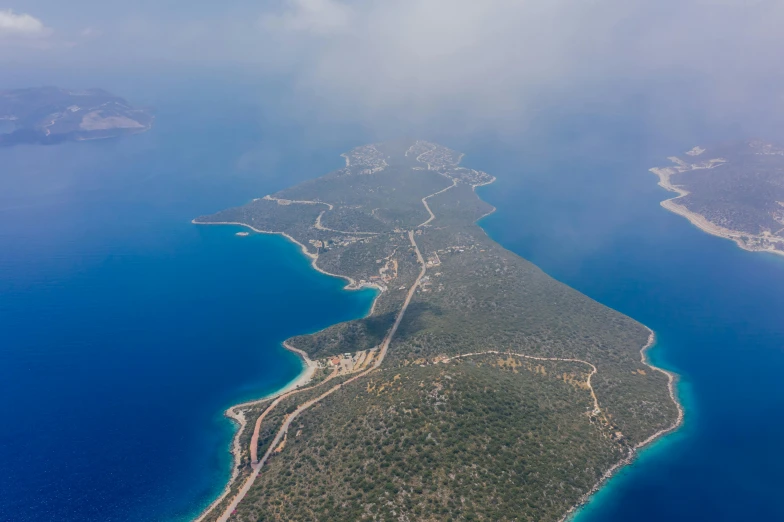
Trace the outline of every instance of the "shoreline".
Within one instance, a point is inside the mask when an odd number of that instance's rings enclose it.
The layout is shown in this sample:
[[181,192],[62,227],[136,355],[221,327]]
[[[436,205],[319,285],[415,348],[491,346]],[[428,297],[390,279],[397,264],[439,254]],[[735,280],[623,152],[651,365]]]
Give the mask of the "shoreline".
[[[492,176],[492,179],[486,182],[472,185],[472,190],[475,194],[477,188],[487,186],[495,182],[498,179],[494,176]],[[475,222],[483,231],[484,229],[478,222],[497,211],[496,207],[492,205],[489,205],[493,208],[486,213],[478,218]],[[484,200],[477,194],[477,197],[483,202],[488,203]],[[484,233],[487,234],[487,232]]]
[[[279,235],[284,237],[298,246],[304,255],[310,259],[312,268],[326,275],[339,278],[348,281],[347,285],[342,289],[347,290],[360,290],[366,288],[374,288],[380,292],[383,292],[380,286],[374,283],[369,283],[359,284],[352,278],[348,276],[331,273],[317,266],[318,254],[314,254],[308,251],[307,247],[285,232],[278,232],[262,230],[241,222],[201,222],[196,219],[191,220],[191,224],[200,225],[229,225],[245,227],[257,233],[272,235]],[[375,306],[375,300],[371,309]]]
[[377,294],[372,302],[371,307],[368,313],[365,317],[369,317],[374,313],[377,301],[381,295],[385,290],[377,284],[367,282],[363,284],[359,284],[351,277],[328,272],[317,265],[318,258],[318,254],[313,254],[308,251],[305,245],[299,242],[289,235],[283,232],[276,232],[257,229],[250,225],[238,222],[198,222],[196,219],[191,220],[191,224],[202,225],[229,225],[245,227],[257,233],[272,235],[280,235],[299,246],[302,253],[311,260],[311,267],[317,271],[328,276],[339,278],[348,281],[342,290],[352,291],[372,288],[376,290]]
[[282,346],[287,350],[295,353],[300,359],[303,365],[302,369],[298,376],[277,391],[263,397],[230,406],[224,411],[224,415],[237,425],[230,446],[230,450],[233,460],[232,472],[220,495],[199,513],[193,522],[199,522],[227,497],[240,474],[241,458],[242,453],[240,445],[240,439],[248,425],[248,421],[241,409],[274,399],[306,385],[311,381],[318,365],[303,351],[293,347],[286,341],[282,341]]
[[[382,343],[378,354],[373,365],[342,383],[329,389],[320,396],[302,405],[291,415],[287,417],[286,424],[290,424],[292,420],[311,405],[316,403],[336,390],[378,369],[383,361],[391,340],[399,325],[414,293],[426,271],[426,264],[414,240],[413,230],[408,232],[409,238],[416,251],[417,256],[422,268],[419,275],[409,291],[403,306],[397,316],[395,322]],[[229,495],[232,486],[240,475],[241,449],[239,445],[239,439],[247,423],[243,414],[236,414],[241,425],[234,438],[235,444],[231,445],[236,465],[231,477],[220,496],[201,512],[194,522],[200,522],[218,506]],[[252,485],[265,462],[278,443],[281,435],[286,433],[288,428],[284,426],[278,433],[262,459],[256,464],[251,464],[252,472],[238,493],[239,499],[236,495],[226,510],[232,509],[232,503],[239,503]],[[296,390],[300,385],[291,388],[291,383],[286,388],[269,397],[232,406],[227,412],[246,405],[255,404],[276,397],[280,397]],[[305,352],[290,345],[288,341],[284,341],[282,346],[300,355],[303,359],[312,363]],[[365,317],[371,315],[380,292],[374,300],[371,310]],[[217,520],[226,520],[226,512]]]
[[[573,522],[575,517],[579,514],[580,509],[588,503],[593,495],[599,491],[619,470],[633,462],[637,457],[641,450],[668,434],[677,430],[683,424],[685,413],[683,406],[678,398],[676,387],[678,380],[678,375],[673,372],[657,367],[650,362],[647,355],[648,350],[654,346],[656,337],[654,331],[646,325],[641,325],[650,332],[647,342],[640,350],[641,362],[653,370],[665,374],[668,378],[668,389],[670,397],[677,409],[678,414],[676,420],[668,427],[662,428],[643,441],[635,445],[625,457],[608,469],[590,490],[581,497],[577,503],[573,506],[560,518],[558,522]],[[485,229],[478,224],[481,219],[496,212],[497,208],[493,206],[492,210],[474,222],[483,230]],[[485,183],[474,185],[473,190],[479,187],[491,184],[497,180],[494,176],[493,179]],[[674,186],[673,191],[679,192]]]
[[[240,476],[241,454],[240,439],[248,425],[248,421],[239,409],[274,399],[302,387],[311,381],[317,365],[305,352],[291,345],[287,340],[282,341],[282,345],[285,349],[298,354],[303,364],[303,370],[295,379],[279,390],[267,396],[231,406],[224,411],[224,415],[237,425],[230,447],[230,452],[233,458],[233,468],[230,476],[219,496],[215,499],[194,518],[193,522],[200,522],[230,494],[232,487]],[[373,314],[378,300],[383,292],[382,288],[374,283],[358,284],[351,277],[329,273],[317,266],[318,255],[310,253],[305,246],[286,233],[280,232],[265,231],[240,222],[200,222],[193,218],[190,223],[197,225],[229,225],[245,227],[257,233],[273,235],[280,235],[299,246],[301,253],[311,260],[310,266],[322,274],[343,279],[350,282],[341,289],[348,291],[375,288],[377,293],[365,318]]]
[[733,241],[741,249],[751,252],[765,252],[784,256],[784,251],[771,249],[749,247],[743,242],[742,237],[763,238],[754,234],[748,234],[738,231],[722,227],[711,222],[701,214],[692,211],[675,201],[690,194],[687,190],[671,183],[669,177],[677,172],[668,167],[661,168],[655,167],[648,170],[659,178],[658,185],[670,192],[674,192],[679,195],[660,202],[661,206],[671,212],[685,218],[694,226],[704,232],[714,236]]
[[644,449],[663,437],[675,431],[683,425],[685,414],[683,406],[678,397],[676,386],[680,377],[673,372],[656,366],[649,361],[647,353],[655,344],[655,332],[650,328],[644,325],[649,332],[648,342],[640,350],[642,363],[650,368],[663,374],[668,377],[668,388],[670,397],[677,409],[678,413],[676,420],[669,426],[659,430],[643,441],[636,444],[625,457],[607,470],[589,492],[583,495],[578,502],[566,512],[559,522],[573,522],[582,508],[590,502],[592,496],[605,486],[610,479],[622,468],[634,462],[640,454],[640,450]]

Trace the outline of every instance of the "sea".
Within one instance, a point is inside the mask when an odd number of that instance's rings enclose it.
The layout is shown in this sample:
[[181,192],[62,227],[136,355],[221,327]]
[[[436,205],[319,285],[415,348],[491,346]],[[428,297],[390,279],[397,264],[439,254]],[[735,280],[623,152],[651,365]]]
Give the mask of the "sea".
[[[299,156],[292,137],[266,136],[259,116],[238,99],[209,105],[215,93],[202,93],[184,101],[181,94],[150,92],[139,96],[156,107],[156,125],[150,132],[117,140],[0,149],[0,419],[0,520],[5,522],[86,521],[189,521],[220,494],[234,464],[228,451],[235,427],[222,413],[231,405],[273,393],[297,377],[303,368],[299,358],[281,346],[282,340],[367,314],[376,294],[373,290],[343,291],[345,281],[316,272],[294,243],[274,235],[237,236],[240,227],[193,225],[192,218],[246,202],[343,164],[339,149],[323,151],[327,157]],[[287,167],[269,154],[277,149],[292,158]]]
[[[374,139],[361,127],[336,124],[325,141],[323,131],[265,112],[245,88],[202,82],[199,89],[184,89],[180,82],[129,87],[120,82],[101,85],[139,104],[156,107],[156,125],[150,132],[117,140],[0,149],[0,419],[0,521],[190,521],[221,492],[232,466],[228,449],[235,426],[222,415],[227,406],[276,391],[300,374],[301,361],[280,346],[283,339],[367,314],[375,292],[345,290],[343,281],[316,272],[294,244],[272,235],[237,236],[238,226],[193,226],[191,218],[245,202],[341,166],[340,152]],[[636,101],[623,111],[576,105],[543,112],[520,137],[423,135],[467,152],[466,164],[492,173],[498,180],[478,192],[498,210],[479,222],[491,237],[563,282],[651,327],[658,337],[651,361],[680,374],[677,392],[686,410],[684,426],[643,450],[636,461],[619,472],[573,517],[580,522],[686,520],[784,520],[780,493],[784,488],[784,280],[784,258],[742,251],[731,242],[705,234],[658,205],[667,195],[646,169],[666,163],[665,157],[725,136],[707,125],[672,134],[653,131]]]

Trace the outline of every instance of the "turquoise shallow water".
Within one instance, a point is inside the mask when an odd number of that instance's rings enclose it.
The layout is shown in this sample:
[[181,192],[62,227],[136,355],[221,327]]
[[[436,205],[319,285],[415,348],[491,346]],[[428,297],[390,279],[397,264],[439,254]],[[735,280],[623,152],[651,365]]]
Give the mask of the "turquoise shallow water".
[[373,291],[346,292],[342,281],[313,271],[297,246],[281,237],[268,235],[234,236],[239,228],[191,225],[191,218],[277,190],[286,171],[265,174],[247,157],[264,137],[255,120],[228,102],[211,112],[192,106],[159,100],[157,126],[152,132],[120,141],[70,144],[44,148],[22,147],[0,150],[0,361],[0,416],[6,420],[0,434],[0,521],[164,521],[189,519],[220,492],[230,472],[229,445],[234,426],[221,414],[229,405],[274,392],[301,372],[300,359],[279,345],[286,337],[366,314],[374,296]]

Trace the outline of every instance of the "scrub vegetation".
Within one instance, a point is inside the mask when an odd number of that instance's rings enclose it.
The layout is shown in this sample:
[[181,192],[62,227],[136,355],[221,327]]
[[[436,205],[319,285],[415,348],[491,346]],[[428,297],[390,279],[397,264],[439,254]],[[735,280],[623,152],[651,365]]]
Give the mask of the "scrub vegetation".
[[[475,187],[494,180],[486,173],[458,166],[463,155],[438,145],[420,141],[370,145],[348,152],[346,168],[242,206],[195,220],[200,223],[239,222],[264,231],[284,233],[304,247],[318,269],[347,278],[351,288],[373,285],[381,290],[370,316],[287,341],[327,368],[333,355],[378,349],[376,362],[315,402],[312,397],[335,385],[334,381],[285,399],[263,420],[257,444],[260,456],[283,430],[285,445],[271,454],[246,492],[235,497],[235,509],[211,514],[205,520],[277,521],[328,520],[559,520],[592,489],[613,466],[630,456],[638,445],[671,428],[681,417],[671,395],[670,376],[643,363],[640,350],[651,342],[648,328],[552,279],[535,266],[493,242],[475,222],[493,209],[475,195]],[[264,404],[246,412],[253,423],[263,412]],[[241,467],[259,465],[244,458]]]

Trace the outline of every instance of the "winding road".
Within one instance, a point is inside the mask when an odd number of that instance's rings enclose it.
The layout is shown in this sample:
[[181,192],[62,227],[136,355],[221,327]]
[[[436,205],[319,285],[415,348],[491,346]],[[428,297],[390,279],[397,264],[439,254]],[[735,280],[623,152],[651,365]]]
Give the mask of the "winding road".
[[431,210],[427,202],[427,199],[449,190],[457,185],[457,179],[452,178],[453,184],[441,190],[427,196],[426,196],[421,200],[425,208],[430,216],[426,221],[416,226],[416,228],[423,227],[429,224],[433,220],[435,219],[435,215]]
[[490,351],[476,352],[463,354],[443,359],[439,362],[445,363],[455,359],[473,356],[490,354],[509,355],[533,360],[546,361],[571,362],[584,364],[591,367],[591,372],[586,381],[588,387],[594,403],[594,409],[592,413],[597,414],[604,413],[601,409],[596,395],[591,383],[591,379],[597,372],[596,366],[586,361],[572,358],[552,358],[533,356],[512,352]]

